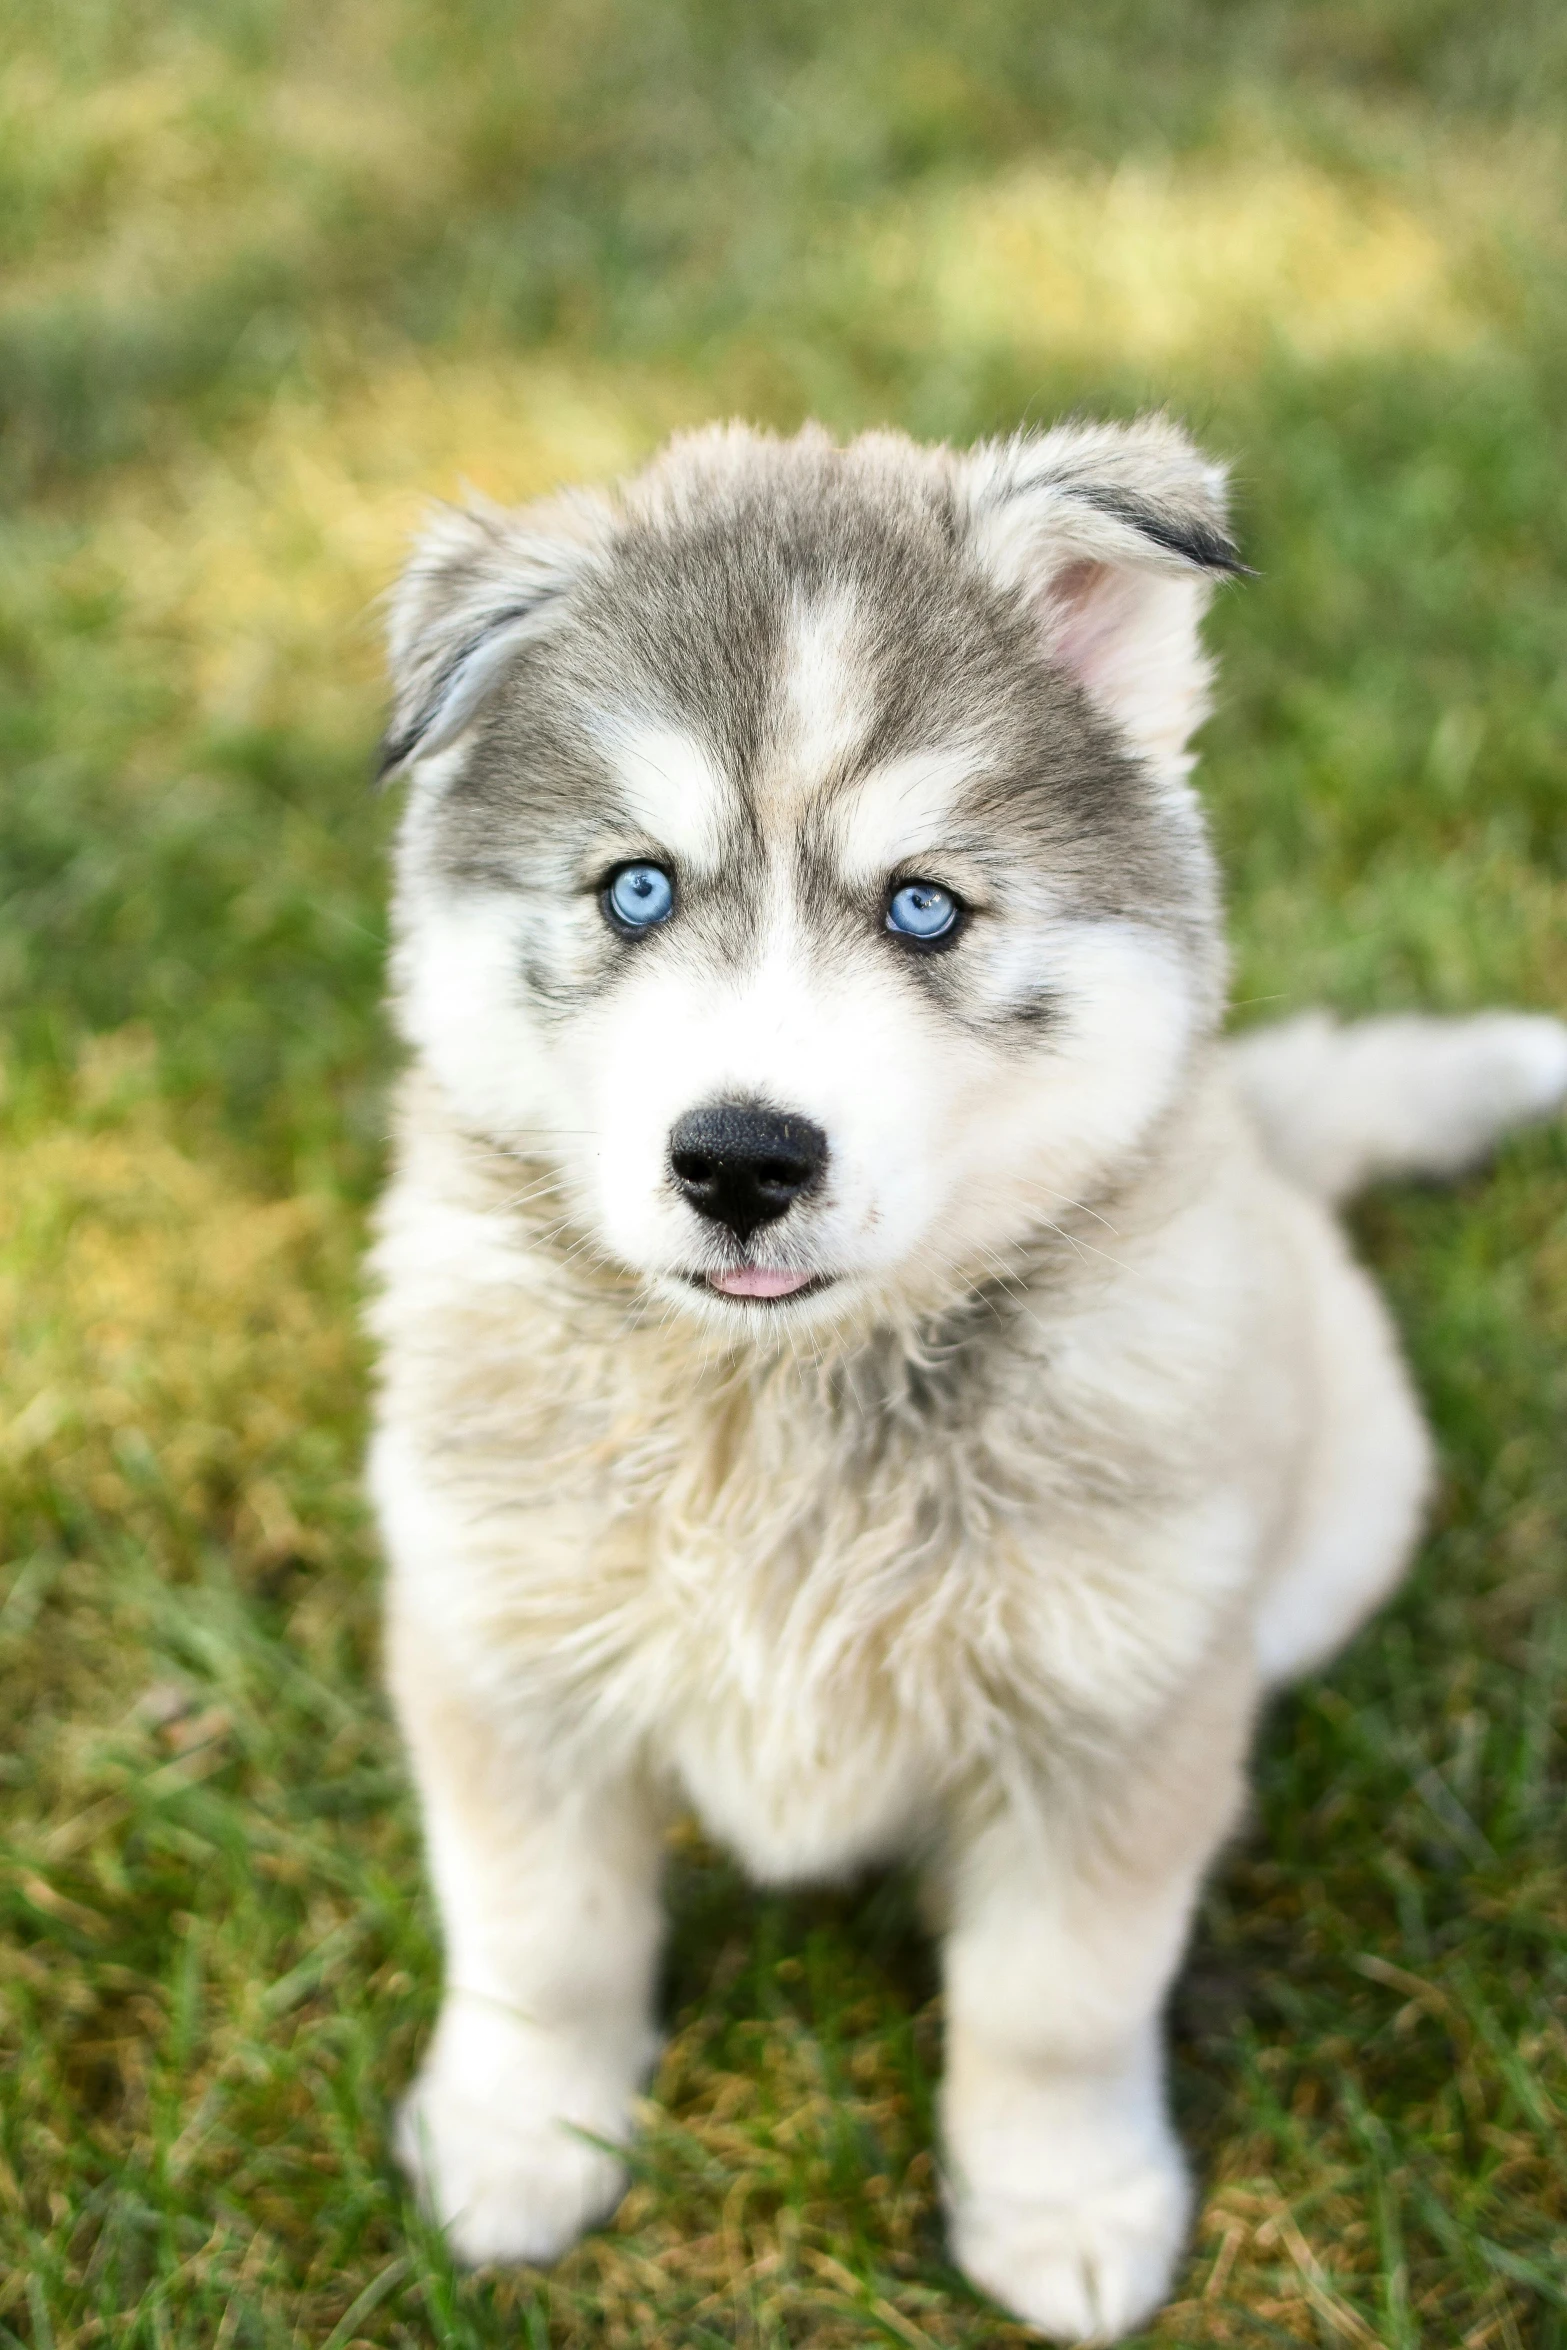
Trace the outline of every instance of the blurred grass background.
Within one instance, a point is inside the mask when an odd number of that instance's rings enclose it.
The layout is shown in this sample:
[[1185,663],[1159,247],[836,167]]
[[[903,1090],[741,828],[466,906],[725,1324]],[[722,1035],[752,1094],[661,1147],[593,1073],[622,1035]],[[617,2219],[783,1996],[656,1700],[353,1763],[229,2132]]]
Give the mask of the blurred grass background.
[[[172,2346],[980,2344],[1015,2338],[944,2263],[929,2149],[940,2012],[903,1886],[760,1900],[694,1841],[672,1857],[671,2044],[625,2209],[556,2274],[455,2278],[386,2165],[386,2116],[432,2013],[436,1957],[410,1809],[375,1681],[374,1568],[356,1483],[364,1364],[354,1328],[356,1250],[381,1151],[383,852],[392,811],[364,788],[380,708],[374,606],[429,495],[521,495],[634,463],[672,426],[724,411],[964,437],[1061,411],[1169,403],[1233,463],[1251,581],[1216,612],[1225,679],[1205,772],[1233,894],[1242,1018],[1305,1004],[1567,1007],[1567,16],[1549,0],[862,0],[0,0],[0,873],[1,1779],[0,2344]],[[1256,1821],[1220,1873],[1177,2002],[1176,2098],[1205,2183],[1193,2258],[1154,2342],[1567,2346],[1567,1857],[1562,1846],[1567,1592],[1567,1156],[1561,1132],[1528,1136],[1459,1193],[1381,1196],[1358,1231],[1393,1295],[1444,1445],[1442,1502],[1410,1593],[1265,1732]]]

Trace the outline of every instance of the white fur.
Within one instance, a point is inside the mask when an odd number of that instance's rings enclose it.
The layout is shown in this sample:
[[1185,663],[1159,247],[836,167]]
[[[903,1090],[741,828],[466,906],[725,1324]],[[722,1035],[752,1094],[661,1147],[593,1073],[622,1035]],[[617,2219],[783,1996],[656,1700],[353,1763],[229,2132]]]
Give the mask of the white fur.
[[1500,1130],[1554,1113],[1567,1089],[1567,1026],[1547,1016],[1492,1013],[1454,1021],[1407,1015],[1366,1021],[1345,1030],[1321,1013],[1307,1013],[1286,1024],[1241,1037],[1230,1046],[1231,1065],[1254,1117],[1282,1167],[1322,1197],[1339,1201],[1370,1181],[1401,1175],[1453,1176],[1485,1158]]
[[[550,2259],[615,2202],[632,2103],[652,2060],[660,1835],[687,1806],[764,1881],[788,1882],[912,1854],[942,1926],[948,2036],[942,2146],[955,2252],[978,2283],[1054,2339],[1110,2340],[1157,2307],[1186,2234],[1191,2187],[1165,2111],[1158,2019],[1204,1870],[1242,1804],[1246,1745],[1262,1691],[1328,1656],[1402,1572],[1428,1480],[1429,1447],[1386,1316],[1323,1204],[1374,1171],[1462,1165],[1511,1117],[1544,1111],[1567,1085],[1564,1032],[1547,1020],[1292,1028],[1219,1050],[1203,969],[1152,922],[1072,916],[1046,874],[997,870],[968,944],[967,1004],[998,1013],[1050,988],[1049,1043],[1021,1055],[1007,1025],[946,1019],[876,950],[819,966],[795,892],[794,835],[860,724],[848,614],[792,621],[791,720],[760,780],[754,928],[728,963],[656,950],[561,1019],[532,1011],[515,973],[532,950],[568,981],[604,953],[600,911],[580,875],[453,884],[428,851],[456,752],[417,766],[399,870],[397,1004],[414,1056],[375,1259],[383,1369],[372,1477],[390,1563],[390,1677],[418,1779],[447,1942],[447,2006],[401,2125],[400,2151],[465,2259]],[[1012,501],[1001,456],[981,453],[966,483],[998,567],[1034,561],[1053,641],[1176,794],[1204,682],[1193,588],[1057,493],[1120,442],[1049,435],[1053,485]],[[734,1302],[692,1285],[716,1244],[667,1175],[671,1124],[693,1106],[737,1096],[783,1104],[831,1137],[822,1191],[760,1237],[762,1262],[835,1278],[784,1309]],[[964,755],[951,744],[831,788],[824,819],[851,880],[927,856],[940,880]],[[616,740],[634,820],[694,858],[715,852],[723,778],[656,716]],[[1143,455],[1190,484],[1192,457],[1159,427]],[[744,468],[734,435],[704,461]]]
[[717,861],[721,840],[722,781],[707,750],[687,732],[665,725],[629,722],[618,726],[607,722],[603,730],[620,799],[630,817],[666,853],[675,856],[689,871],[710,871]]
[[790,615],[789,637],[783,660],[783,701],[787,712],[789,782],[797,793],[814,794],[824,777],[834,775],[850,759],[867,732],[871,716],[859,646],[859,617],[853,597],[840,590],[797,601]]
[[875,881],[898,866],[929,859],[932,879],[950,859],[948,844],[957,793],[981,764],[981,752],[954,743],[880,764],[856,780],[855,790],[842,796],[833,811],[835,839],[844,876],[857,881]]

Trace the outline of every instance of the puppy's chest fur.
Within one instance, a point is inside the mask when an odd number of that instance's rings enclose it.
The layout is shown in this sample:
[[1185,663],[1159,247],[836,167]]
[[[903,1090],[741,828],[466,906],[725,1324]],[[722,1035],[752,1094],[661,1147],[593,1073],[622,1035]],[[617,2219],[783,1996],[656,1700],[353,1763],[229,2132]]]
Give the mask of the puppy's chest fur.
[[1173,1381],[1167,1356],[1181,1343],[1179,1300],[1145,1294],[1134,1333],[1105,1327],[1066,1286],[1043,1329],[1038,1294],[982,1293],[942,1323],[870,1338],[828,1360],[784,1351],[770,1361],[707,1355],[701,1332],[645,1320],[619,1287],[562,1264],[505,1205],[509,1182],[449,1135],[420,1145],[388,1199],[379,1254],[384,1443],[409,1450],[444,1520],[406,1597],[496,1696],[541,1723],[561,1760],[638,1754],[762,1875],[781,1877],[848,1866],[904,1841],[929,1805],[982,1774],[1047,1767],[1051,1755],[1123,1742],[1192,1668],[1243,1573],[1254,1534],[1243,1505],[1208,1500],[1202,1406],[1220,1368],[1190,1351]]

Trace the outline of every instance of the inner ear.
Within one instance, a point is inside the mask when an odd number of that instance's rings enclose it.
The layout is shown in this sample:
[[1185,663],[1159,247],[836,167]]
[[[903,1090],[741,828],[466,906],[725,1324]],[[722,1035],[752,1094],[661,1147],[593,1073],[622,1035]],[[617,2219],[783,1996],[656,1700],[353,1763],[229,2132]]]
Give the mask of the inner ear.
[[[1045,609],[1041,615],[1051,656],[1085,684],[1117,623],[1125,619],[1125,597],[1116,594],[1117,577],[1110,564],[1087,558],[1069,562],[1049,579],[1044,595]],[[1130,575],[1120,574],[1123,587]]]
[[1155,649],[1145,642],[1148,624],[1162,599],[1189,615],[1195,601],[1188,582],[1087,558],[1069,563],[1049,581],[1043,618],[1048,656],[1076,679],[1093,698],[1112,703],[1119,699],[1130,660],[1145,659]]
[[1184,767],[1186,742],[1207,711],[1210,671],[1199,641],[1199,624],[1208,593],[1207,579],[1187,573],[1143,569],[1117,562],[1078,557],[1048,576],[1034,600],[1045,659],[1066,673],[1119,728],[1136,750],[1166,766]]

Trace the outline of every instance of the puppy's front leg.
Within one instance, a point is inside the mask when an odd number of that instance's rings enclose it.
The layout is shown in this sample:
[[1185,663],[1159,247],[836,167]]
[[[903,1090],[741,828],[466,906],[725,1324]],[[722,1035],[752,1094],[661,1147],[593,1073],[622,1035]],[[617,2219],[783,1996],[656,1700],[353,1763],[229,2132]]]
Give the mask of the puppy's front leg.
[[629,2104],[655,2053],[651,1987],[660,1934],[657,1824],[646,1796],[620,1774],[561,1784],[517,1730],[494,1721],[474,1692],[459,1686],[433,1643],[405,1623],[394,1628],[391,1681],[417,1776],[446,1945],[446,1994],[432,2045],[399,2117],[398,2150],[461,2260],[551,2262],[616,2204],[625,2186],[625,2165],[594,2140],[623,2141],[629,2132]]
[[947,1889],[953,1915],[944,1953],[948,2035],[942,2115],[955,2257],[976,2282],[1050,2338],[1066,2342],[1115,2341],[1159,2307],[1187,2232],[1191,2198],[1186,2166],[1165,2109],[1161,2014],[1164,1996],[1180,1958],[1201,1871],[1238,1807],[1243,1724],[1233,1720],[1177,1741],[1167,1777],[1148,1771],[1078,1817],[1028,1816],[1016,1806],[1000,1810],[960,1855]]

